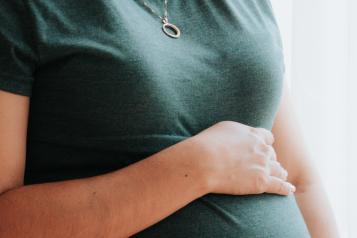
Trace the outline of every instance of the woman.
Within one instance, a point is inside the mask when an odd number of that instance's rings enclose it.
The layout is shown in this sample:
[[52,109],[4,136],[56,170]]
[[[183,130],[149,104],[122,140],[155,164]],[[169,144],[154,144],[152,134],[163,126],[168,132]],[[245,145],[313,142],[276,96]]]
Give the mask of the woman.
[[301,143],[283,81],[284,67],[279,32],[268,0],[230,1],[201,0],[193,1],[163,0],[129,1],[80,0],[28,1],[2,1],[0,12],[0,88],[0,157],[1,161],[0,182],[0,237],[193,237],[230,237],[319,238],[338,237],[331,210],[320,182]]

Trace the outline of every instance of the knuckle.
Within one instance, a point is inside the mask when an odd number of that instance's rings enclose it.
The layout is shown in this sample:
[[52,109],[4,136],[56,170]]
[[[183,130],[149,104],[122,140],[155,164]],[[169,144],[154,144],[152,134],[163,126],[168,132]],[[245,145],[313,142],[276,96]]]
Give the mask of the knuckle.
[[285,168],[284,170],[285,176],[288,177],[289,173]]
[[270,145],[263,143],[262,142],[259,146],[261,150],[265,152],[269,152],[270,153],[272,149]]
[[275,155],[275,151],[273,147],[270,145],[264,143],[260,143],[259,146],[260,151],[261,151],[266,154],[270,156],[274,156]]
[[264,144],[266,145],[263,147],[265,147],[264,152],[266,153],[267,157],[271,159],[273,161],[277,161],[277,155],[274,148],[272,146]]
[[272,131],[265,128],[259,128],[261,129],[270,136],[274,138],[274,135],[273,135]]
[[276,161],[276,158],[274,153],[268,153],[267,157],[268,157],[270,161]]
[[271,156],[272,160],[277,161],[277,155],[274,148],[272,148],[271,151]]
[[271,153],[274,157],[276,155],[275,148],[274,150],[273,146],[269,145],[267,145],[267,149],[268,153]]
[[282,174],[283,172],[283,178],[286,179],[288,178],[288,171],[284,169],[283,170]]
[[278,176],[279,177],[285,180],[287,179],[288,174],[287,169],[286,171],[283,167],[282,168],[278,162],[274,161],[276,168]]
[[275,140],[274,135],[271,131],[267,129],[262,127],[260,127],[256,128],[264,133],[262,134],[266,134],[272,141],[273,144]]
[[262,127],[258,127],[255,129],[259,130],[264,133],[271,134],[272,134],[271,131],[268,130]]
[[288,171],[280,165],[277,166],[279,167],[282,174],[287,176],[288,175]]
[[249,127],[249,132],[251,132],[253,134],[257,134],[258,133],[257,128],[253,127]]
[[252,133],[251,136],[251,138],[255,147],[256,150],[258,151],[262,151],[262,144],[265,144],[264,138],[260,135],[262,134]]
[[255,162],[259,165],[266,167],[268,165],[268,161],[266,155],[260,153],[256,153],[254,156],[255,160]]
[[273,133],[271,131],[267,130],[266,130],[268,134],[272,141],[273,144],[275,142],[275,138]]
[[259,129],[260,128],[250,127],[249,131],[251,135],[255,140],[261,142],[259,143],[264,143],[263,135],[262,134]]
[[285,179],[285,174],[284,170],[280,169],[279,169],[277,173],[278,177],[283,178],[281,179]]

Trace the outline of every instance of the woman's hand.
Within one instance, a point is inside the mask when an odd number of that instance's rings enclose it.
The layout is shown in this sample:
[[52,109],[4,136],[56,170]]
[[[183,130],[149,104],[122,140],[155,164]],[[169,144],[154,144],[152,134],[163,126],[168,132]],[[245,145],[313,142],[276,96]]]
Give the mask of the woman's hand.
[[256,128],[232,121],[221,121],[195,135],[193,139],[197,141],[203,146],[205,153],[196,156],[204,160],[203,168],[209,179],[210,192],[215,193],[231,194],[235,195],[256,194],[267,192],[285,195],[295,191],[295,186],[286,181],[288,174],[287,172],[276,159],[276,154],[273,147],[271,146],[274,142],[274,138],[271,132],[263,128]]

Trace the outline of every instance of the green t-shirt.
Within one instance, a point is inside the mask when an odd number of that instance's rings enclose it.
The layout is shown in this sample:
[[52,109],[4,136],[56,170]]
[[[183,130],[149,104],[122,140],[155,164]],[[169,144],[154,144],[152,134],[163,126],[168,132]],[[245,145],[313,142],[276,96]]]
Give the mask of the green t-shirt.
[[[5,0],[0,2],[0,88],[6,91],[31,97],[28,134],[25,184],[30,184],[80,178],[98,175],[122,168],[189,137],[220,121],[233,120],[255,127],[262,127],[271,130],[281,96],[284,68],[281,40],[269,0],[169,0],[168,5],[169,21],[181,28],[181,36],[177,39],[165,35],[161,28],[161,20],[150,12],[139,0]],[[162,237],[293,238],[310,238],[305,222],[293,196],[265,194],[240,196],[219,194],[208,194],[195,200],[166,218],[139,233],[134,237]],[[148,4],[159,14],[163,15],[163,0],[147,0]]]

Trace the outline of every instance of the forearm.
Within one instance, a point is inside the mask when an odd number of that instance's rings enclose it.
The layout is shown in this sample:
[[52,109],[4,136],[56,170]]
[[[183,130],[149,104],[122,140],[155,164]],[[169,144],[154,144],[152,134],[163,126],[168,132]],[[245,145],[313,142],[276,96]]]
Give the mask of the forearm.
[[173,146],[169,147],[138,162],[117,171],[103,175],[87,178],[24,186],[7,192],[0,196],[0,237],[23,237],[24,233],[28,237],[59,237],[84,238],[97,237],[127,237],[140,231],[166,217],[195,199],[207,193],[206,179],[200,171],[198,158],[192,159],[192,150],[199,148],[186,143],[188,139]]
[[297,185],[297,191],[295,192],[295,196],[296,200],[305,220],[312,238],[339,238],[338,230],[334,215],[327,196],[322,183],[319,179],[315,179],[315,182],[309,185]]

